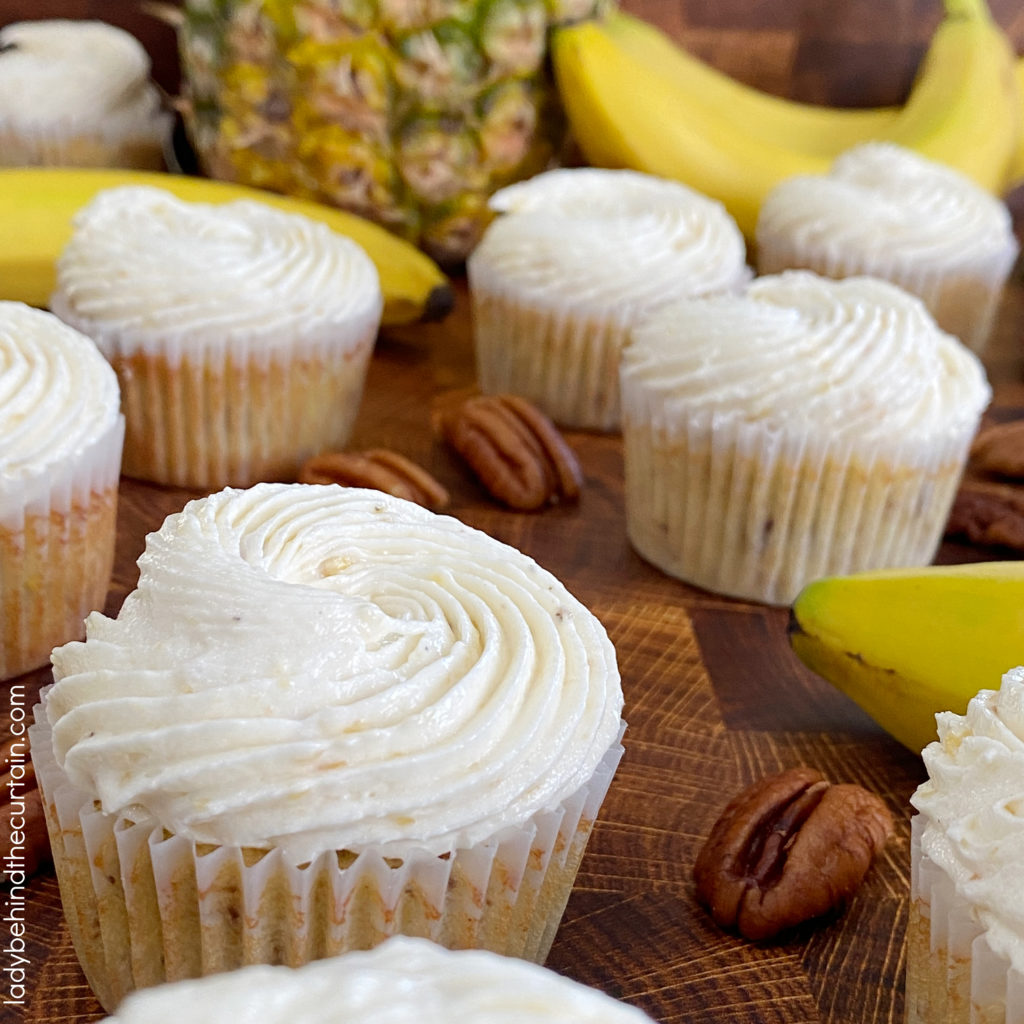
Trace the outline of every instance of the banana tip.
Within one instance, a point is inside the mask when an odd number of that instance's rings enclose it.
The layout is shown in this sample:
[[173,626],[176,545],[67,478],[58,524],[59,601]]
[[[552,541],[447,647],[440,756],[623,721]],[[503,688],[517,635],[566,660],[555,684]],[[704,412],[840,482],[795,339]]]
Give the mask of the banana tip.
[[450,284],[445,283],[435,286],[429,293],[425,305],[422,319],[431,322],[443,320],[453,310],[455,302],[454,292]]
[[786,626],[786,633],[789,638],[805,635],[805,632],[796,614],[795,610],[792,606],[790,609]]

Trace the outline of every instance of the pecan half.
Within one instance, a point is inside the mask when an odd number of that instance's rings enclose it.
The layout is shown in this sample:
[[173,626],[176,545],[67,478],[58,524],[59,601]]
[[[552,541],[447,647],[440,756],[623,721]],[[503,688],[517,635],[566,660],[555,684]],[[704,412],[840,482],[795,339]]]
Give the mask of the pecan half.
[[0,879],[13,880],[23,871],[26,878],[50,860],[50,848],[44,813],[32,763],[29,757],[27,740],[10,737],[0,745],[0,858]]
[[344,486],[373,488],[417,503],[437,512],[449,505],[449,495],[446,489],[427,471],[399,453],[383,449],[372,449],[364,452],[341,452],[325,453],[307,460],[301,468],[298,477],[299,483],[322,484],[336,483]]
[[719,926],[737,931],[746,938],[761,941],[843,905],[852,897],[892,830],[892,817],[881,799],[861,787],[850,784],[830,785],[819,772],[801,767],[764,778],[739,794],[727,805],[697,857],[694,869],[697,898]]
[[986,425],[977,434],[972,444],[970,455],[972,468],[983,473],[991,473],[1017,479],[1024,478],[1024,419],[1017,419],[1008,422]]
[[524,511],[534,511],[554,502],[578,500],[582,483],[582,473],[576,455],[549,418],[526,399],[513,395],[477,395],[441,412],[438,418],[442,435],[463,458],[491,495],[511,508]]
[[955,497],[945,528],[945,535],[952,538],[964,537],[971,543],[1009,547],[1024,552],[1024,488],[1007,483],[966,478],[961,484]]

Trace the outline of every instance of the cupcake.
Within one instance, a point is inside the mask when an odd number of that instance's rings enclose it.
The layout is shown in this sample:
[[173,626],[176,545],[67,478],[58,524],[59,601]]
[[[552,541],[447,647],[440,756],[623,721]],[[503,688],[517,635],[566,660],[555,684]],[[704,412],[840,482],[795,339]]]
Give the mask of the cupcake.
[[467,270],[479,386],[487,394],[514,393],[529,399],[563,427],[613,431],[620,426],[619,357],[631,327],[640,315],[674,297],[705,295],[738,290],[749,280],[744,238],[724,207],[683,185],[632,171],[577,168],[554,170],[497,191],[490,203],[498,215],[467,262]]
[[962,173],[895,144],[876,142],[859,145],[836,158],[828,175],[791,177],[777,186],[764,200],[756,230],[758,273],[771,274],[790,268],[806,268],[834,278],[865,275],[887,279],[922,299],[940,326],[980,353],[989,338],[1004,285],[1019,250],[1008,208]]
[[54,651],[54,685],[44,691],[30,735],[65,913],[85,975],[108,1012],[132,989],[260,963],[297,965],[402,934],[543,961],[557,929],[590,832],[621,752],[622,694],[614,649],[598,620],[531,558],[457,521],[376,491],[338,485],[268,484],[196,498],[147,539],[139,582],[116,619],[90,615],[85,639]]
[[651,1018],[637,1008],[536,964],[479,950],[453,951],[423,939],[394,937],[371,949],[298,967],[254,965],[216,976],[164,985],[132,994],[105,1024],[145,1024],[184,1017],[195,1024],[220,1024],[227,1019],[245,1024],[376,1024],[384,1019],[391,1024],[447,1024],[496,1024],[501,1021],[597,1024],[651,1024]]
[[818,577],[879,568],[928,564],[935,554],[990,389],[978,358],[955,338],[939,330],[920,300],[886,282],[865,277],[834,281],[804,270],[756,279],[744,295],[685,300],[652,313],[637,326],[622,361],[626,524],[633,548],[662,571],[713,592],[774,604],[789,604],[804,584]]
[[127,423],[124,474],[164,484],[208,490],[269,480],[294,480],[302,462],[320,452],[345,447],[357,413],[382,311],[382,296],[375,264],[358,244],[307,218],[247,200],[215,205],[185,202],[158,188],[126,186],[103,191],[75,217],[72,235],[60,257],[51,308],[60,318],[93,338],[118,373]]
[[1024,1018],[1024,907],[1019,880],[1024,854],[1024,828],[1020,812],[1020,780],[1024,758],[1024,667],[1007,671],[998,691],[982,690],[970,701],[965,716],[943,711],[936,716],[939,738],[922,752],[928,776],[910,800],[917,812],[911,820],[911,902],[907,936],[906,1018],[909,1024],[943,1024],[955,1021],[1018,1021]]
[[171,129],[171,115],[163,109],[162,96],[150,77],[150,59],[140,42],[126,31],[101,21],[55,19],[12,23],[0,30],[0,166],[53,165],[163,169],[165,145]]
[[116,377],[93,343],[50,314],[15,302],[0,302],[0,509],[0,678],[7,679],[47,664],[53,647],[83,636],[85,615],[105,604],[113,564],[119,472],[124,429]]

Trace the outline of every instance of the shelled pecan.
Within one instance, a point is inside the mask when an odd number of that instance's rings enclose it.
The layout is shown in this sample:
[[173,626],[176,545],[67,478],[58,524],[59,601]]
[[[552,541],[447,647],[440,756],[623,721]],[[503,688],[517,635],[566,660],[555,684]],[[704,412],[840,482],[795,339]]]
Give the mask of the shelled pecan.
[[970,458],[971,468],[980,473],[991,473],[1010,478],[1019,479],[1024,478],[1024,418],[1001,423],[987,424],[980,429],[971,446]]
[[41,800],[32,763],[28,755],[27,742],[22,738],[9,737],[0,746],[0,858],[0,880],[14,880],[20,877],[28,878],[50,859],[50,847]]
[[881,799],[859,786],[850,784],[831,785],[818,771],[800,767],[766,777],[739,794],[727,805],[697,857],[694,869],[697,899],[721,927],[732,929],[751,940],[764,940],[796,925],[822,915],[846,903],[860,885],[872,863],[893,829],[892,817]]
[[1009,483],[971,478],[964,478],[955,497],[945,529],[946,537],[966,538],[970,543],[1003,546],[1024,552],[1024,488]]
[[427,471],[399,453],[383,449],[372,449],[364,452],[339,452],[325,453],[309,459],[300,469],[298,483],[323,484],[335,483],[344,486],[373,488],[417,503],[437,512],[449,505],[448,491]]
[[576,455],[550,419],[525,398],[513,395],[475,395],[443,411],[438,416],[438,427],[450,445],[459,453],[492,496],[512,508],[523,511],[534,511],[553,503],[578,500],[582,483],[582,473]]

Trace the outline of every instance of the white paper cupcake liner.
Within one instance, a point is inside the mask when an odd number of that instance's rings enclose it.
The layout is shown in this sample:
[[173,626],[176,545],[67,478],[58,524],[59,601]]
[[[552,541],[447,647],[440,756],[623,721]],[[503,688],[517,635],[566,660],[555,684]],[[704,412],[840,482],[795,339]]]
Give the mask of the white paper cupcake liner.
[[10,678],[47,664],[54,647],[83,636],[85,615],[104,606],[114,561],[117,498],[124,433],[124,418],[116,415],[102,435],[61,464],[49,466],[45,472],[3,482],[0,486],[0,649],[0,679]]
[[662,571],[702,588],[723,594],[771,604],[788,605],[807,582],[820,577],[878,568],[929,564],[938,546],[967,456],[968,436],[938,442],[932,451],[907,448],[897,438],[886,444],[812,438],[808,435],[785,434],[718,414],[700,414],[678,424],[661,422],[659,411],[647,408],[642,399],[626,399],[629,406],[624,425],[625,500],[627,533],[636,551]]
[[145,101],[122,117],[108,116],[101,122],[85,124],[74,120],[28,123],[21,117],[14,123],[0,116],[0,166],[59,166],[148,170],[162,170],[165,166],[164,156],[173,124],[171,114],[161,110],[159,95],[154,91]]
[[620,424],[619,365],[621,351],[628,339],[629,317],[622,311],[614,317],[574,310],[557,310],[533,307],[510,296],[477,286],[470,289],[478,383],[482,391],[490,394],[511,393],[526,397],[562,427],[603,431],[617,431]]
[[181,487],[214,490],[229,486],[245,487],[260,481],[294,480],[302,462],[316,454],[343,448],[348,442],[359,408],[379,323],[379,308],[349,325],[336,325],[331,336],[297,340],[291,347],[238,344],[207,345],[202,353],[192,353],[182,338],[167,339],[166,344],[131,347],[99,337],[97,341],[117,373],[127,425],[123,473],[128,476]]
[[482,948],[543,963],[563,913],[587,840],[623,751],[620,742],[610,748],[590,781],[555,809],[537,813],[521,827],[505,829],[486,842],[439,857],[425,851],[393,857],[384,846],[351,853],[326,852],[307,865],[291,866],[277,852],[204,846],[123,814],[106,814],[69,782],[53,756],[50,729],[41,706],[36,706],[36,723],[29,732],[66,919],[82,968],[100,1003],[109,1011],[132,989],[232,969],[251,963],[299,964],[352,949],[369,948],[394,933],[425,937],[452,948]]
[[759,237],[757,261],[759,274],[773,274],[795,268],[807,269],[834,279],[863,275],[884,279],[919,297],[925,304],[941,328],[957,337],[975,352],[980,353],[987,346],[998,310],[1003,288],[1015,260],[1017,247],[1014,240],[994,248],[986,261],[963,267],[949,268],[923,265],[913,258],[901,257],[895,250],[887,256],[878,255],[870,258],[841,246],[825,247],[802,245],[787,238]]
[[921,851],[921,835],[926,823],[920,814],[911,819],[911,906],[908,926],[905,1024],[1020,1024],[1024,1019],[1024,977],[1012,967],[1008,959],[992,949],[970,904],[958,893],[950,876]]

